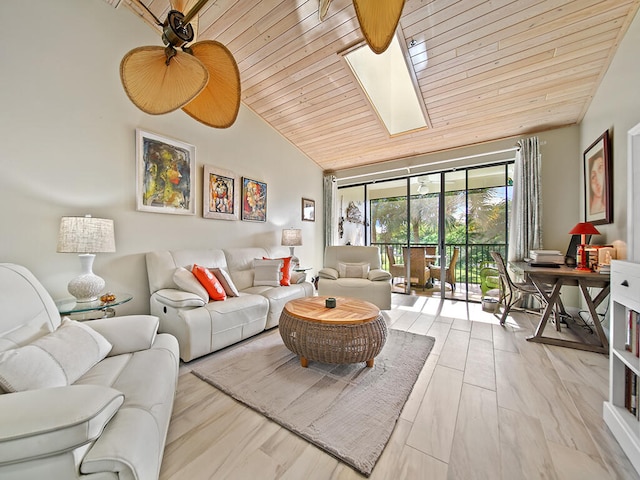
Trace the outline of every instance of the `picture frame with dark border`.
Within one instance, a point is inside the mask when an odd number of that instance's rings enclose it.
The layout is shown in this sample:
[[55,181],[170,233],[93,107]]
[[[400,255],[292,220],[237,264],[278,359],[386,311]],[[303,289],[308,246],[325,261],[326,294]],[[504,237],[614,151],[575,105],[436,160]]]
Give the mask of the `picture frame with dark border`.
[[267,184],[263,182],[246,177],[242,177],[242,221],[266,222],[267,212]]
[[302,198],[302,205],[301,209],[302,213],[302,221],[308,221],[315,222],[315,201],[311,199]]
[[234,172],[214,166],[205,165],[203,179],[203,218],[227,220],[238,220],[239,216],[239,192],[238,177]]
[[196,194],[195,179],[195,146],[136,128],[136,207],[137,211],[171,214],[195,215],[195,198]]
[[613,222],[613,188],[612,159],[608,129],[583,152],[583,168],[584,176],[583,181],[585,205],[585,221],[595,225],[602,224],[608,224]]

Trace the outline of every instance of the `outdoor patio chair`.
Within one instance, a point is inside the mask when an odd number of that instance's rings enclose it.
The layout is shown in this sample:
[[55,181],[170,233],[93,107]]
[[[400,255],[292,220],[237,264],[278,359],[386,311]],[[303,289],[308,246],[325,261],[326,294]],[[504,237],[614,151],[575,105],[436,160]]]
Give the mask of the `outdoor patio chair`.
[[[456,279],[455,268],[459,257],[460,249],[459,247],[455,247],[449,265],[445,269],[444,281],[450,284],[453,292],[456,288]],[[441,267],[439,266],[429,265],[430,274],[431,278],[443,281],[442,276]]]

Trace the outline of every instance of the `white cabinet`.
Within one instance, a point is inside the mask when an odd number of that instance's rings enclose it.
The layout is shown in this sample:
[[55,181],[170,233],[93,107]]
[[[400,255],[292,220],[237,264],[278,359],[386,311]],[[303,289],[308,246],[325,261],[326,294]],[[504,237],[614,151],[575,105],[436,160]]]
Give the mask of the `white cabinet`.
[[[638,341],[633,336],[640,337],[640,331],[637,336],[635,331],[640,329],[630,329],[630,318],[634,323],[640,311],[640,264],[623,261],[612,261],[611,274],[611,319],[609,401],[604,403],[603,412],[604,420],[636,469],[640,473],[640,416],[636,394],[640,389],[640,359],[635,352],[638,347],[633,347],[633,343]],[[632,392],[632,384],[637,384],[637,390]],[[628,344],[632,344],[631,351],[627,348]],[[631,413],[634,408],[636,413]]]

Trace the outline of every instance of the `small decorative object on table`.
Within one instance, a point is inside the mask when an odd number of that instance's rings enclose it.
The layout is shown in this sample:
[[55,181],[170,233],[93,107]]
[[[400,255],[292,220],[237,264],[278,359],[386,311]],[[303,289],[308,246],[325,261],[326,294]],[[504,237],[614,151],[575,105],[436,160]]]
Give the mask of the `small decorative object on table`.
[[116,295],[110,292],[107,292],[100,297],[100,301],[105,304],[108,303],[112,302],[116,300]]
[[332,297],[330,297],[326,299],[325,304],[327,308],[335,308],[336,306],[336,299]]

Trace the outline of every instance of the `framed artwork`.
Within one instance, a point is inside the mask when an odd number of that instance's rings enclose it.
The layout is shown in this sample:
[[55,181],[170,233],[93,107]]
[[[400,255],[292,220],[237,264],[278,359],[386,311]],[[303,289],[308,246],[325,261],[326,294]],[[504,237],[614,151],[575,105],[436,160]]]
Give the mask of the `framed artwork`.
[[191,215],[195,215],[195,146],[155,134],[136,129],[136,207],[138,211],[161,213]]
[[267,184],[259,181],[243,177],[242,180],[242,220],[249,221],[262,222],[266,222],[267,206]]
[[203,202],[203,217],[206,218],[228,220],[238,220],[239,204],[239,197],[237,180],[237,176],[233,172],[216,167],[204,165]]
[[585,150],[583,158],[584,185],[585,199],[585,221],[590,222],[595,225],[600,224],[607,224],[613,222],[612,187],[612,164],[608,131],[605,131],[596,141]]
[[302,209],[301,207],[302,215],[302,221],[310,221],[315,222],[315,201],[310,199],[302,198]]

